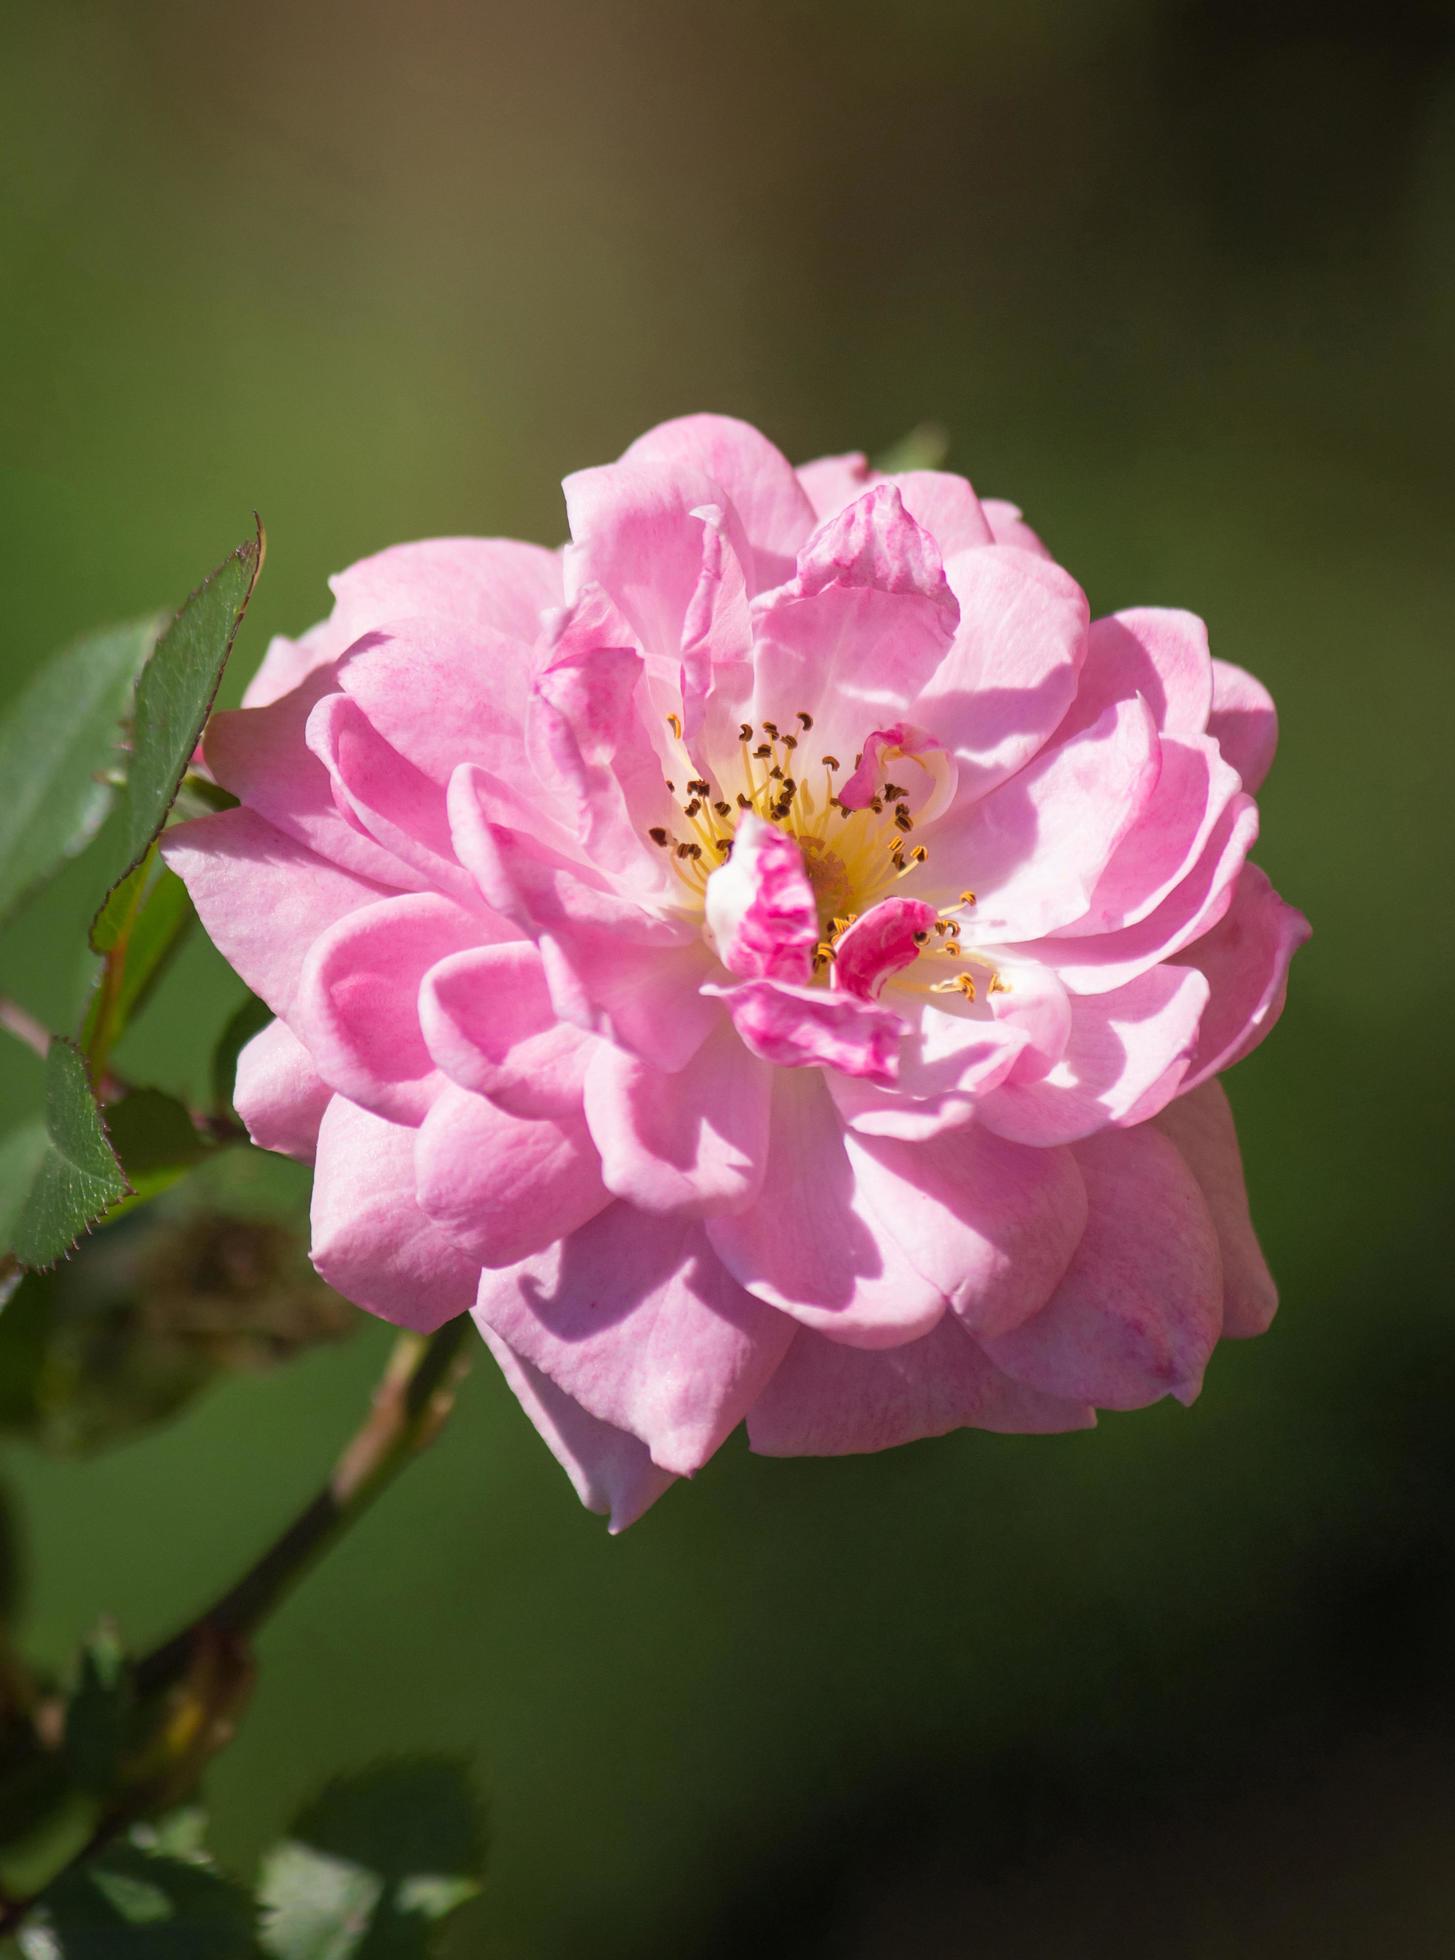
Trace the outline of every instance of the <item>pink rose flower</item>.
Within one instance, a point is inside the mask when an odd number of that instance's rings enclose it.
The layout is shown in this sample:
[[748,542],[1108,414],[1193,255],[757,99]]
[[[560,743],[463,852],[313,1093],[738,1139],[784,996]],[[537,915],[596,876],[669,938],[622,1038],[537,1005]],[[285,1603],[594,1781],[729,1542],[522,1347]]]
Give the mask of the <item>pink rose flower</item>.
[[373,1313],[423,1331],[466,1309],[585,1502],[625,1526],[746,1420],[752,1448],[782,1456],[875,1450],[963,1426],[1032,1433],[1089,1426],[1096,1411],[1195,1397],[1217,1338],[1262,1332],[1276,1297],[1251,1227],[1233,1124],[1216,1076],[1261,1041],[1282,1008],[1289,958],[1308,928],[1247,861],[1276,732],[1272,703],[1256,680],[1209,655],[1204,625],[1185,612],[1140,608],[1091,623],[1084,594],[1010,507],[934,471],[877,478],[856,455],[793,468],[751,427],[701,415],[665,425],[565,485],[572,540],[562,553],[502,540],[447,540],[391,548],[335,579],[333,615],[298,643],[274,642],[241,710],[214,718],[205,755],[240,807],[174,829],[164,845],[218,947],[278,1017],[242,1054],[236,1103],[258,1145],[316,1162],[312,1257],[326,1280]]

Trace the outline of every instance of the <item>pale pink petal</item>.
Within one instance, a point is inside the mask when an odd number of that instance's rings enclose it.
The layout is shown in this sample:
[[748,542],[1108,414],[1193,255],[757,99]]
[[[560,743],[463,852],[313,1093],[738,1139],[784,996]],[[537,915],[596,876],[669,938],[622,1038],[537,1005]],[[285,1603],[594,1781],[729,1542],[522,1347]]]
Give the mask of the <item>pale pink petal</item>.
[[560,553],[515,539],[434,538],[394,546],[358,562],[329,581],[335,597],[334,623],[344,646],[366,633],[395,621],[421,619],[473,633],[500,634],[528,643],[536,637],[542,612],[561,603],[563,595]]
[[456,1083],[487,1098],[512,1115],[527,1118],[557,1117],[581,1111],[586,1068],[597,1044],[595,1038],[556,1018],[538,949],[525,940],[470,949],[438,961],[424,977],[419,994],[420,1025],[426,1045],[437,1066]]
[[928,1331],[946,1310],[943,1291],[918,1273],[894,1241],[866,1215],[857,1200],[853,1167],[847,1154],[840,1120],[820,1079],[786,1071],[775,1079],[771,1134],[763,1188],[757,1202],[742,1213],[708,1218],[703,1226],[719,1256],[741,1284],[758,1297],[838,1340],[865,1347],[891,1347]]
[[838,801],[845,810],[862,809],[872,804],[877,796],[920,824],[931,822],[953,804],[958,788],[958,766],[954,757],[933,736],[902,720],[863,736],[857,766],[840,789]]
[[682,1070],[669,1076],[608,1043],[597,1043],[585,1081],[585,1115],[602,1161],[602,1176],[612,1192],[648,1212],[699,1215],[745,1208],[760,1191],[767,1152],[770,1080],[768,1067],[746,1054],[726,1020]]
[[315,940],[300,974],[290,1022],[309,1050],[321,1075],[341,1094],[395,1123],[416,1124],[421,1121],[443,1083],[423,1038],[418,1006],[422,980],[436,962],[480,942],[479,922],[445,898],[423,893],[393,896],[350,914]]
[[991,1359],[1014,1378],[1048,1393],[1110,1409],[1138,1408],[1171,1393],[1184,1402],[1194,1400],[1221,1327],[1221,1267],[1215,1230],[1197,1181],[1171,1142],[1147,1123],[1133,1129],[1103,1133],[1074,1147],[1090,1203],[1088,1224],[1069,1268],[1048,1305],[1023,1327],[983,1343]]
[[281,1021],[275,1020],[244,1045],[238,1056],[233,1103],[256,1146],[311,1163],[314,1159],[320,1122],[334,1093],[316,1072],[308,1051]]
[[1185,1076],[1208,995],[1207,981],[1191,967],[1160,965],[1114,992],[1072,999],[1071,1028],[1064,1055],[1042,1079],[1021,1085],[1012,1077],[977,1103],[978,1119],[1005,1139],[1037,1146],[1071,1143],[1104,1127],[1144,1120],[1170,1099]]
[[1084,1184],[1071,1150],[1021,1148],[972,1124],[931,1140],[908,1143],[846,1134],[846,1143],[861,1202],[922,1274],[942,1291],[967,1328],[978,1336],[1007,1332],[1042,1309],[1065,1273],[1088,1217]]
[[1049,560],[1053,556],[1035,531],[1026,523],[1019,507],[1003,499],[986,498],[981,500],[981,507],[996,544],[1020,549]]
[[[704,549],[702,509],[723,504],[723,491],[708,475],[685,466],[643,460],[584,470],[568,477],[563,485],[573,542],[566,552],[567,600],[573,600],[590,585],[599,585],[620,608],[648,659],[670,677],[679,667],[685,621],[700,579]],[[733,548],[743,566],[751,564],[751,550],[735,512],[724,508],[722,517]]]
[[312,1262],[322,1277],[347,1298],[375,1315],[420,1332],[430,1332],[474,1303],[480,1265],[425,1218],[415,1198],[415,1130],[390,1123],[337,1096],[330,1103],[320,1126],[312,1204]]
[[1092,622],[1074,710],[1067,718],[1067,730],[1088,726],[1111,704],[1140,694],[1150,708],[1159,729],[1164,735],[1187,738],[1204,734],[1213,699],[1213,671],[1205,622],[1189,612],[1160,608],[1136,608]]
[[551,643],[535,676],[527,718],[527,741],[538,772],[546,783],[558,785],[583,851],[595,863],[618,879],[628,877],[635,888],[661,890],[669,871],[648,835],[651,828],[677,819],[678,808],[665,786],[662,763],[643,724],[644,664],[617,609],[598,588],[588,587],[559,619]]
[[820,458],[798,467],[797,476],[820,522],[832,516],[859,497],[876,477],[863,452],[849,452],[844,454]]
[[1208,932],[1227,910],[1258,832],[1259,814],[1252,799],[1241,793],[1233,799],[1213,829],[1198,864],[1143,920],[1116,931],[1085,936],[1050,935],[1026,950],[1053,966],[1067,988],[1081,994],[1103,993],[1127,984],[1186,948],[1186,963],[1193,963],[1192,944]]
[[746,573],[730,538],[725,515],[718,505],[694,512],[703,527],[701,568],[683,624],[680,677],[684,741],[699,770],[710,767],[710,757],[732,754],[736,729],[750,709],[753,689],[752,624]]
[[753,591],[763,590],[793,576],[796,553],[815,525],[814,509],[790,464],[762,434],[745,422],[715,414],[694,414],[658,425],[634,442],[623,456],[623,463],[648,462],[681,468],[707,476],[725,492],[751,548],[752,560],[748,568]]
[[818,719],[816,739],[857,748],[859,735],[899,714],[925,687],[950,645],[959,615],[934,541],[906,512],[896,490],[881,483],[817,529],[800,552],[797,577],[755,605],[756,657],[755,720],[770,719],[791,727],[794,716],[807,711]]
[[469,1091],[447,1083],[438,1093],[419,1130],[415,1155],[416,1193],[421,1210],[441,1231],[470,1254],[478,1267],[511,1266],[585,1223],[611,1200],[600,1177],[600,1163],[581,1117],[532,1120],[514,1117]]
[[734,834],[731,856],[709,876],[706,889],[706,919],[719,959],[730,972],[742,978],[771,978],[806,983],[811,977],[814,950],[819,940],[817,906],[797,842],[788,833],[750,812],[741,818]]
[[299,975],[314,940],[344,917],[386,896],[386,890],[321,858],[244,807],[206,816],[165,833],[160,848],[165,861],[182,878],[210,939],[246,983],[277,1014],[288,1020]]
[[338,685],[356,701],[380,736],[442,789],[459,762],[472,761],[506,776],[520,773],[524,719],[531,669],[530,644],[484,627],[472,629],[431,619],[403,621],[354,641],[339,666]]
[[407,869],[395,882],[402,882],[411,874],[425,890],[444,892],[469,909],[479,909],[479,896],[473,880],[454,858],[443,790],[411,764],[377,733],[356,701],[346,693],[323,696],[309,715],[305,735],[308,747],[326,769],[335,804],[352,828],[384,848]]
[[337,663],[316,668],[294,691],[265,706],[215,714],[208,723],[202,746],[206,762],[216,780],[251,810],[309,849],[364,878],[398,889],[422,889],[428,880],[346,818],[336,803],[328,771],[306,744],[308,720],[319,701],[339,691]]
[[266,706],[296,688],[319,666],[335,660],[345,648],[333,621],[324,621],[316,625],[296,641],[277,635],[270,641],[260,664],[244,691],[240,706],[248,709]]
[[703,996],[722,999],[744,1044],[757,1057],[787,1069],[826,1068],[882,1085],[894,1082],[902,1023],[894,1013],[844,993],[764,979],[729,987],[710,982],[701,988]]
[[1189,1094],[1178,1097],[1154,1119],[1158,1129],[1171,1138],[1198,1181],[1217,1231],[1223,1270],[1223,1335],[1234,1338],[1248,1338],[1265,1332],[1275,1316],[1278,1295],[1252,1224],[1240,1152],[1231,1110],[1221,1085],[1211,1081]]
[[948,1317],[916,1341],[874,1352],[851,1348],[804,1329],[747,1416],[751,1449],[764,1456],[824,1456],[873,1452],[968,1427],[1003,1433],[1044,1434],[1094,1427],[1094,1411],[1087,1406],[1045,1394],[1003,1375],[959,1323]]
[[973,488],[964,477],[935,470],[915,470],[895,473],[882,480],[897,488],[909,513],[935,540],[943,560],[948,561],[954,554],[993,543],[992,531]]
[[566,1472],[582,1504],[591,1512],[608,1516],[613,1535],[625,1529],[643,1515],[677,1478],[653,1463],[645,1445],[638,1438],[591,1415],[534,1366],[518,1357],[504,1340],[483,1324],[480,1333],[522,1408]]
[[1157,735],[1146,705],[1135,700],[1111,706],[1090,729],[1043,751],[1030,765],[978,802],[951,812],[934,830],[928,842],[931,866],[946,884],[973,889],[977,899],[971,917],[975,941],[1030,941],[1082,917],[1088,909],[1098,880],[1156,788],[1160,765]]
[[716,1258],[698,1226],[684,1220],[650,1217],[620,1202],[543,1254],[510,1272],[482,1274],[476,1320],[495,1331],[596,1417],[642,1438],[660,1466],[687,1475],[702,1466],[737,1425],[781,1359],[793,1337],[794,1322],[741,1290]]
[[647,914],[638,905],[607,890],[593,867],[569,864],[531,838],[491,823],[487,790],[478,772],[464,764],[452,780],[449,799],[455,849],[491,906],[520,927],[540,948],[547,982],[558,1014],[590,1033],[605,1033],[661,1068],[675,1069],[690,1059],[717,1019],[717,1009],[697,991],[711,957],[691,926]]
[[1155,789],[1098,880],[1088,913],[1065,930],[1072,938],[1118,931],[1149,916],[1196,868],[1214,831],[1240,791],[1240,779],[1209,737],[1198,736],[1181,740],[1164,737],[1160,743],[1160,772]]
[[1268,775],[1276,751],[1278,736],[1277,714],[1271,696],[1259,681],[1236,665],[1216,658],[1213,665],[1213,703],[1207,731],[1217,739],[1224,755],[1239,772],[1247,790],[1255,794]]
[[1212,991],[1185,1086],[1190,1089],[1241,1060],[1264,1040],[1281,1014],[1286,995],[1289,964],[1295,952],[1311,936],[1307,918],[1280,898],[1258,866],[1245,866],[1230,907],[1213,930],[1187,947],[1181,959],[1205,973]]
[[961,798],[981,796],[1023,767],[1050,739],[1073,701],[1086,644],[1089,610],[1082,589],[1061,568],[1016,549],[995,546],[964,551],[947,562],[947,573],[961,612],[953,643],[914,709],[915,718],[932,730],[957,758]]

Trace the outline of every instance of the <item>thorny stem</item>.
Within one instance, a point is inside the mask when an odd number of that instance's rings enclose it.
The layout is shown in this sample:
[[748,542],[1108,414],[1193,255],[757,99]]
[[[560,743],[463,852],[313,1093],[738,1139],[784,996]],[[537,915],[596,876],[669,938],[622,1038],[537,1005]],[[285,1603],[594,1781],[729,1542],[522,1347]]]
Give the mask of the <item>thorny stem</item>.
[[[220,1706],[193,1708],[170,1709],[162,1728],[164,1747],[175,1736],[185,1739],[166,1790],[167,1803],[182,1797],[207,1758],[231,1735],[231,1719],[251,1674],[246,1645],[291,1591],[438,1433],[452,1408],[454,1386],[465,1366],[461,1351],[470,1322],[459,1315],[429,1337],[404,1333],[397,1342],[373,1396],[370,1411],[343,1450],[326,1485],[227,1592],[176,1634],[139,1661],[134,1676],[138,1701],[161,1701],[209,1679],[217,1680]],[[106,1847],[120,1831],[157,1804],[131,1789],[116,1792],[81,1850],[37,1892],[23,1899],[0,1897],[0,1939],[15,1929],[50,1886]]]

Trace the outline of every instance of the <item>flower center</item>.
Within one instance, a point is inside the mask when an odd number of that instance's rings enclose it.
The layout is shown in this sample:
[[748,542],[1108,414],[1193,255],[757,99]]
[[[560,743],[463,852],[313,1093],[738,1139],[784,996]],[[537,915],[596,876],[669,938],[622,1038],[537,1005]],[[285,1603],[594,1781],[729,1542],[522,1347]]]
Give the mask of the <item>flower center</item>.
[[[846,764],[833,753],[812,754],[813,716],[799,710],[788,727],[770,720],[740,724],[737,758],[710,778],[691,773],[665,783],[681,811],[681,822],[649,829],[652,843],[671,853],[673,868],[693,901],[704,904],[708,878],[731,854],[737,824],[750,811],[795,839],[817,906],[822,937],[813,962],[816,974],[827,975],[839,939],[859,918],[929,862],[929,847],[913,838],[916,827],[907,789],[888,772],[854,808],[840,798]],[[933,926],[915,937],[921,951],[957,968],[926,984],[931,991],[976,998],[976,981],[962,960],[988,973],[991,992],[1005,990],[992,963],[961,945],[961,915],[975,904],[975,893],[964,889],[953,904],[939,908]],[[682,743],[682,720],[674,712],[664,717],[689,772],[693,766]],[[879,760],[904,774],[902,749],[880,750]],[[853,758],[852,775],[862,784],[863,751]]]

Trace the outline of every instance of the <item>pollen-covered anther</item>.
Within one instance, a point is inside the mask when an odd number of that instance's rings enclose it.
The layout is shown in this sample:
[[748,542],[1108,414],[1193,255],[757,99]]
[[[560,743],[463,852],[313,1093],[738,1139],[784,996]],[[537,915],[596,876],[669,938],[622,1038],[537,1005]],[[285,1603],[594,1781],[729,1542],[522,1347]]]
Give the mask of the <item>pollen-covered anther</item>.
[[777,740],[779,736],[779,730],[777,724],[771,721],[764,720],[761,725],[764,732],[773,739]]
[[711,795],[711,784],[705,779],[699,778],[690,780],[685,784],[689,792],[705,798]]
[[695,797],[684,806],[684,814],[689,818],[695,818],[702,807],[700,800]]
[[796,717],[805,733],[810,731],[813,726],[813,717],[805,711],[796,711]]
[[667,847],[672,841],[666,828],[661,826],[654,826],[648,830],[647,835],[652,842],[659,847]]
[[[976,984],[970,973],[962,972],[953,978],[933,983],[930,989],[932,993],[944,994],[958,992],[970,1001],[976,1000]],[[996,990],[993,980],[991,990]]]
[[836,771],[840,769],[842,765],[839,759],[835,756],[825,754],[822,758],[822,762],[829,771]]
[[671,729],[675,740],[681,741],[683,732],[683,724],[680,716],[674,712],[668,712],[664,718]]
[[732,805],[726,801],[718,801],[713,804],[713,810],[720,817],[725,817],[731,814]]

